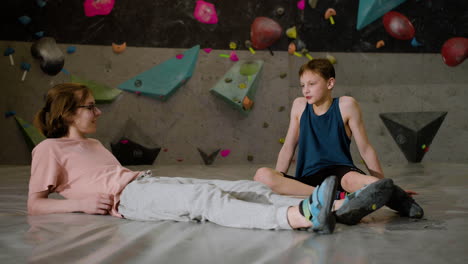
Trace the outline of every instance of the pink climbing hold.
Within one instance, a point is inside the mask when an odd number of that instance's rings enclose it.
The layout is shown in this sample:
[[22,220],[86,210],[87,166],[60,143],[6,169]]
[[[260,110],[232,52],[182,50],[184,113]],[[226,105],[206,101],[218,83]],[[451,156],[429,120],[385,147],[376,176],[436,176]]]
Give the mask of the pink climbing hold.
[[180,60],[181,59],[185,56],[182,54],[178,54],[177,53],[176,58]]
[[212,48],[205,48],[203,49],[206,53],[210,53],[212,50]]
[[211,3],[206,2],[201,0],[196,1],[196,6],[194,12],[194,16],[199,22],[207,24],[214,24],[218,23],[218,18],[216,12],[215,6]]
[[239,61],[239,59],[236,53],[234,52],[236,51],[232,51],[229,57],[231,61]]
[[220,154],[221,154],[222,157],[225,157],[229,155],[231,151],[228,149],[224,149],[226,150],[222,150]]
[[84,6],[85,16],[90,17],[98,15],[108,15],[112,10],[115,3],[115,0],[85,0],[83,4]]
[[305,8],[305,0],[299,0],[301,1],[297,2],[297,6],[300,10],[304,10]]
[[121,140],[120,142],[123,144],[126,144],[130,141],[128,140]]

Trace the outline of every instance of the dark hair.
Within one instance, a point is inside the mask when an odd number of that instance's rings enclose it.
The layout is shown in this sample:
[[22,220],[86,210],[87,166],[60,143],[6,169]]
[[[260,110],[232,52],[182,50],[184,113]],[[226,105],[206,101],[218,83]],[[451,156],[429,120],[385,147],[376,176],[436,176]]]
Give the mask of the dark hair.
[[309,62],[301,66],[300,70],[299,71],[299,77],[300,77],[307,71],[311,71],[317,74],[318,74],[326,80],[330,79],[331,77],[335,78],[335,70],[333,64],[327,59],[322,58],[319,58],[311,60]]
[[71,119],[75,114],[78,106],[86,102],[85,101],[91,93],[89,89],[85,85],[74,83],[65,83],[56,85],[48,91],[45,106],[35,115],[34,124],[47,138],[59,138],[67,135],[69,130],[69,123]]

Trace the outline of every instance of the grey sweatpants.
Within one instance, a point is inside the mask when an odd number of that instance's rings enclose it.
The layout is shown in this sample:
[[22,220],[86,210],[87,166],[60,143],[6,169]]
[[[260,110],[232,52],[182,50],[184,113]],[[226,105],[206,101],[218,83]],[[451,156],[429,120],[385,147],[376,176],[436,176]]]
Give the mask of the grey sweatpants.
[[146,172],[125,187],[120,197],[120,203],[118,210],[126,219],[142,220],[209,221],[224,226],[242,228],[277,229],[291,229],[287,219],[287,209],[291,206],[298,205],[301,199],[293,198],[276,194],[267,186],[258,182],[247,180],[232,181],[220,180],[210,180],[174,177],[152,177],[150,172]]

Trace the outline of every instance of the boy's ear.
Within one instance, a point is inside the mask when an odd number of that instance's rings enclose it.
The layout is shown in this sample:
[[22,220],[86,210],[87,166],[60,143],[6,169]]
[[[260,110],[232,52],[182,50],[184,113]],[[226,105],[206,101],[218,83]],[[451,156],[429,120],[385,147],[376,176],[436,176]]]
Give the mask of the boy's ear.
[[332,77],[328,79],[327,83],[327,87],[328,89],[332,89],[334,87],[335,83],[335,78]]

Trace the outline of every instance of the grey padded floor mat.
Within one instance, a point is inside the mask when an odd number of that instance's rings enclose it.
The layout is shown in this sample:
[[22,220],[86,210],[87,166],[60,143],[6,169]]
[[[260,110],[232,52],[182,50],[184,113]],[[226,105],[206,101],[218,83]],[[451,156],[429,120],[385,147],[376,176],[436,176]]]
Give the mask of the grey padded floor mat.
[[[400,217],[388,208],[383,208],[366,217],[358,226],[337,225],[334,234],[323,236],[304,231],[275,231],[240,229],[222,227],[211,223],[141,222],[102,216],[79,214],[60,214],[40,216],[27,216],[26,207],[29,174],[30,166],[0,166],[0,263],[237,263],[403,263],[468,263],[468,164],[407,164],[399,166],[384,167],[385,174],[403,188],[418,191],[417,201],[425,210],[425,216],[421,221]],[[258,165],[242,165],[236,166],[169,165],[129,167],[135,170],[153,169],[153,175],[235,180],[240,179],[251,179]]]

